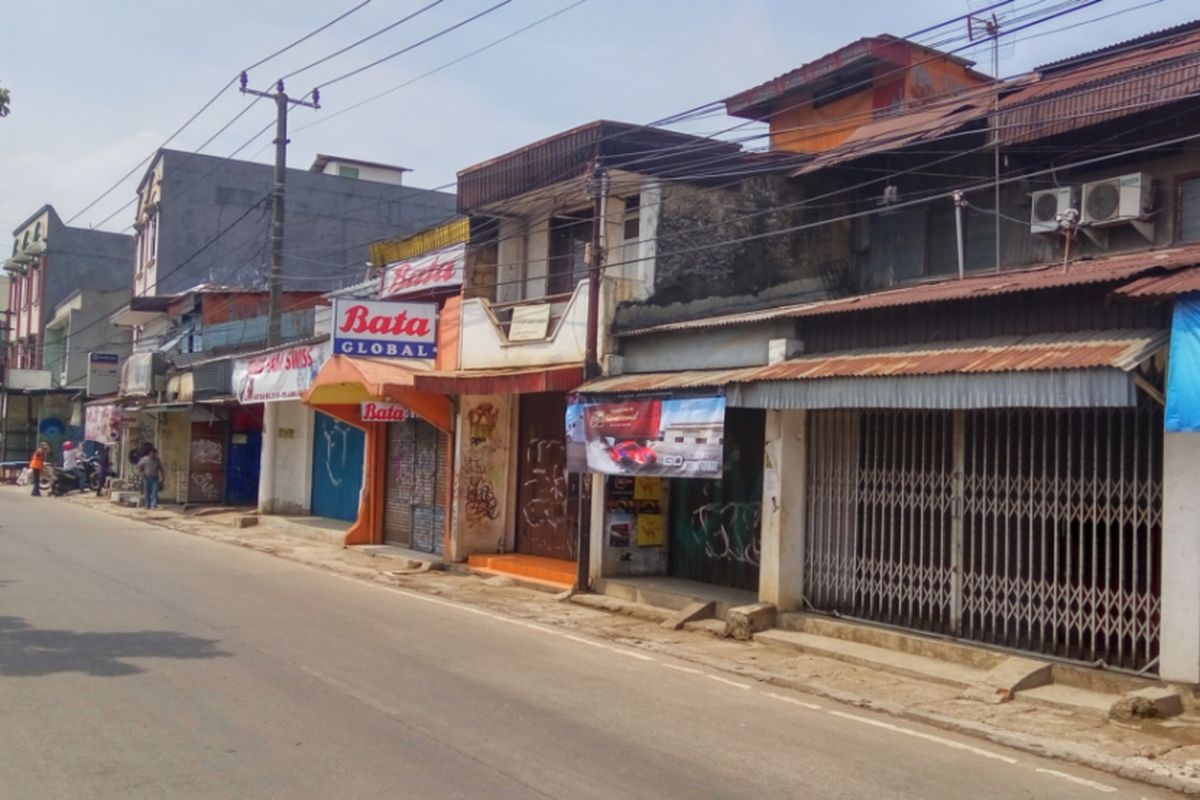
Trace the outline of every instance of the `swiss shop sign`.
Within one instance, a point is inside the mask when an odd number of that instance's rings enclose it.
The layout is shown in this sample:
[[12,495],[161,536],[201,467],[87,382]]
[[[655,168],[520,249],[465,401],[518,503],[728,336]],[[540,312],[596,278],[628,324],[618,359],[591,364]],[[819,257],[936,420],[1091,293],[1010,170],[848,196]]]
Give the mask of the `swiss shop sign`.
[[335,354],[391,358],[433,358],[436,354],[436,304],[340,299],[334,301],[333,349]]
[[386,298],[395,297],[435,289],[460,286],[463,281],[465,254],[465,244],[459,244],[415,259],[389,263],[383,272],[380,296]]

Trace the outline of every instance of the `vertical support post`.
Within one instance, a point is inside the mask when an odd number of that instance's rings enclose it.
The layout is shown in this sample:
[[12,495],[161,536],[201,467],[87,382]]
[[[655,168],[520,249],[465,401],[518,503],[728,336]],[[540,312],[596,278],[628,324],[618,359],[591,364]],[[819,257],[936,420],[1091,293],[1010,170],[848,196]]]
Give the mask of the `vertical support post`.
[[[794,611],[803,608],[805,588],[804,584],[807,461],[806,427],[807,419],[805,410],[770,410],[766,412],[763,476],[761,547],[759,586],[759,600],[774,604],[779,611]],[[838,534],[852,535],[844,530]]]
[[951,592],[950,601],[951,631],[957,635],[962,632],[964,564],[964,508],[965,486],[965,411],[955,409],[952,413],[952,460],[951,509]]
[[268,401],[264,406],[258,497],[258,510],[260,514],[274,513],[276,490],[275,468],[277,459],[278,419],[278,403]]
[[275,96],[277,116],[276,123],[275,154],[272,203],[271,254],[269,278],[268,324],[267,345],[277,345],[281,340],[281,315],[283,267],[284,215],[286,170],[288,98],[280,81]]
[[1200,537],[1196,537],[1196,521],[1200,516],[1200,494],[1195,490],[1200,476],[1200,433],[1167,431],[1164,436],[1163,458],[1162,599],[1159,675],[1163,680],[1193,683],[1200,682],[1200,581],[1196,578],[1200,570]]

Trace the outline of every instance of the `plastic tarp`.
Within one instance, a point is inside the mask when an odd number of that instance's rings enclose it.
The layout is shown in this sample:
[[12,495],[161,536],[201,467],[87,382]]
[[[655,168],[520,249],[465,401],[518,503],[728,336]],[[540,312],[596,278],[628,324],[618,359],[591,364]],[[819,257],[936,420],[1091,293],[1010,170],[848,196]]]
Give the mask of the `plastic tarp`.
[[1180,296],[1175,303],[1172,326],[1165,421],[1165,430],[1173,432],[1200,432],[1200,291]]

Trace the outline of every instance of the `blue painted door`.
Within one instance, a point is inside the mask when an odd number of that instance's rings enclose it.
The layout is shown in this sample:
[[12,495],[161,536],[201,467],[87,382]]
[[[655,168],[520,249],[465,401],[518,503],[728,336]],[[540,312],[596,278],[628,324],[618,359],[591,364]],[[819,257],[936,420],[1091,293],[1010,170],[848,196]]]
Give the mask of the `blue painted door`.
[[258,431],[232,432],[227,452],[226,475],[226,502],[230,505],[257,506],[260,469],[261,445],[262,433]]
[[363,480],[363,465],[365,445],[365,436],[363,431],[317,411],[316,415],[313,466],[312,515],[351,521],[357,519],[360,493]]

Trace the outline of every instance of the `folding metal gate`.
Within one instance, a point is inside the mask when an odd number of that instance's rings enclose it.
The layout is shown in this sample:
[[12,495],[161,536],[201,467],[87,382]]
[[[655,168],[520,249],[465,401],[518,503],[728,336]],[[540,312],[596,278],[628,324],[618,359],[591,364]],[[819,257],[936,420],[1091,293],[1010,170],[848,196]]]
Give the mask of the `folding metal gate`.
[[1152,668],[1157,658],[1161,609],[1162,409],[1148,402],[1130,409],[1016,409],[977,411],[824,411],[809,413],[805,596],[813,608],[1035,652],[1138,670]]

